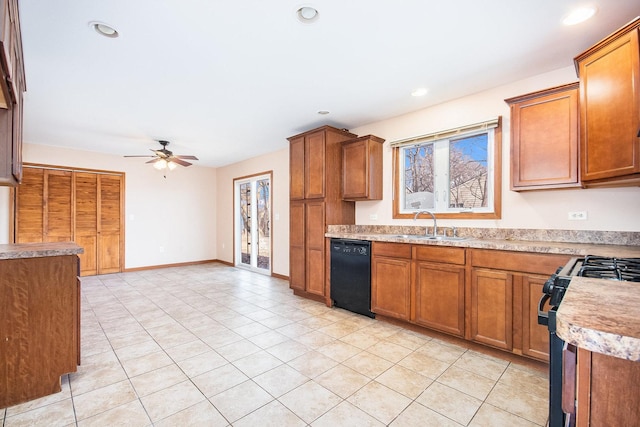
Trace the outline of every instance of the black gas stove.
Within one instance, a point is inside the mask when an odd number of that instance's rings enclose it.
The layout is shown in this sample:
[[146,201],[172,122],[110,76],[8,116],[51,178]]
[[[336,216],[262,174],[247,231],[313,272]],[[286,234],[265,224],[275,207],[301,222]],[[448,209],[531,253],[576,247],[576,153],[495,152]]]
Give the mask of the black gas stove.
[[[548,326],[550,337],[550,370],[549,377],[550,387],[549,410],[549,427],[560,427],[574,424],[570,414],[565,414],[562,407],[562,364],[564,341],[556,335],[556,314],[559,307],[573,277],[578,276],[598,279],[640,282],[640,258],[623,258],[592,256],[572,258],[545,282],[543,289],[543,293],[538,306],[538,324]],[[548,302],[549,310],[544,311]]]

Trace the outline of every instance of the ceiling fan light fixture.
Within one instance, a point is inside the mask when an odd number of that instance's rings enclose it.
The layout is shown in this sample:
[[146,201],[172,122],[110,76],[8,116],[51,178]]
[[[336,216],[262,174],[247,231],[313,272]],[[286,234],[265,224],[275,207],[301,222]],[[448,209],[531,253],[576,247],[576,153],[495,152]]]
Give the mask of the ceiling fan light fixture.
[[94,21],[89,22],[89,26],[93,28],[99,34],[105,37],[111,38],[115,38],[119,37],[118,31],[110,25],[102,22]]
[[171,161],[167,162],[166,161],[168,169],[170,170],[174,170],[177,166],[177,164]]
[[165,159],[161,159],[154,163],[153,167],[158,170],[162,170],[167,168],[168,164],[168,163]]

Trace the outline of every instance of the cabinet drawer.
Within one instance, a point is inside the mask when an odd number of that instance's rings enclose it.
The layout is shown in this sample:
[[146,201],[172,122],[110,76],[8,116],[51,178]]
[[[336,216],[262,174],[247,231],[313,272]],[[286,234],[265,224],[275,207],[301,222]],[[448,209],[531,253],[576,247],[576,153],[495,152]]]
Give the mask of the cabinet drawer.
[[489,250],[472,250],[470,255],[471,257],[471,262],[474,267],[484,267],[493,269],[543,274],[553,274],[557,268],[567,263],[571,256],[564,255],[541,254],[521,252],[523,253],[505,251]]
[[413,258],[417,260],[424,261],[440,262],[452,264],[458,264],[462,265],[465,264],[465,249],[463,248],[439,246],[425,246],[413,245]]
[[373,242],[372,247],[372,255],[377,256],[386,256],[398,258],[404,258],[411,259],[411,244],[397,243]]

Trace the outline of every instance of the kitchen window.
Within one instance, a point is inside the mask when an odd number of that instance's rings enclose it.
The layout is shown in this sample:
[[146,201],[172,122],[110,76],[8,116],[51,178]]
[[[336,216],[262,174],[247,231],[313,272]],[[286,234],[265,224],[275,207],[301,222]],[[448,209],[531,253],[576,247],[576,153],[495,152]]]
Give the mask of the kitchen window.
[[416,211],[428,210],[445,218],[500,218],[501,158],[501,134],[500,117],[488,121],[398,141],[392,143],[394,158],[394,218],[412,218]]

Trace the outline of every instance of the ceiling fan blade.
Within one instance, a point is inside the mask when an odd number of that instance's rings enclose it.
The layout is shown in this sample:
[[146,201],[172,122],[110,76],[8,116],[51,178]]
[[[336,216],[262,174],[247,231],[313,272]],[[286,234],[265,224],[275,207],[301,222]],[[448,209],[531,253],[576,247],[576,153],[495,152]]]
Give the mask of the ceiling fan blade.
[[150,160],[144,163],[151,164],[155,163],[161,160],[164,160],[160,158],[156,158],[151,160]]
[[126,158],[133,157],[131,158],[136,157],[145,157],[149,158],[151,157],[155,157],[157,156],[149,155],[124,155],[126,156],[122,156]]
[[199,160],[196,156],[190,155],[177,155],[173,157],[175,158],[189,160]]
[[192,165],[192,163],[187,162],[178,158],[174,156],[169,159],[168,160],[168,161],[173,162],[182,166],[188,166]]

